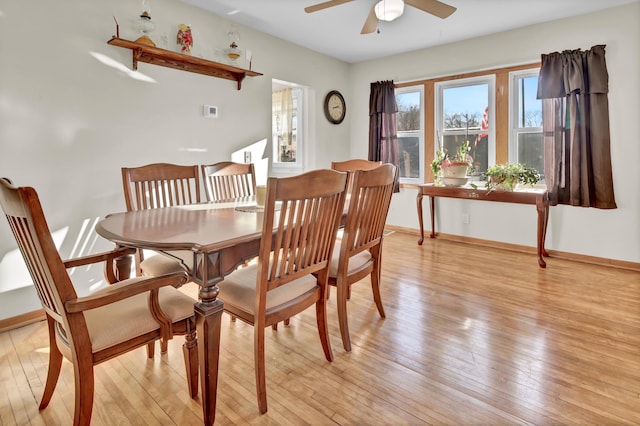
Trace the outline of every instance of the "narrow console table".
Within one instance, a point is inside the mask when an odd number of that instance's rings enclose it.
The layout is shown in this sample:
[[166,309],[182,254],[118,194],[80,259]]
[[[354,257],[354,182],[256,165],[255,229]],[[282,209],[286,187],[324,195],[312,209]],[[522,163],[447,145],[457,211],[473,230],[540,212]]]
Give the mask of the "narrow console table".
[[541,268],[546,268],[546,263],[542,257],[548,257],[548,252],[544,249],[549,210],[548,193],[546,189],[530,188],[509,192],[505,191],[489,191],[485,189],[475,189],[468,185],[461,187],[434,186],[433,184],[422,184],[418,186],[417,204],[420,232],[420,238],[417,244],[422,245],[424,238],[424,234],[422,200],[424,196],[430,197],[431,238],[435,238],[435,197],[442,197],[486,201],[525,204],[535,205],[538,213],[537,230],[537,245],[538,263]]

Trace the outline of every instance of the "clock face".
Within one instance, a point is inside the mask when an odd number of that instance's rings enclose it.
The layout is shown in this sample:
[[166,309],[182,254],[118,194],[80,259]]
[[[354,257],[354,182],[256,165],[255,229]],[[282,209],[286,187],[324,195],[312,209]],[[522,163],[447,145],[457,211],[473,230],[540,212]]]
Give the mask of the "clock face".
[[343,97],[338,91],[332,91],[326,96],[325,100],[324,111],[327,119],[332,123],[337,124],[341,123],[344,119],[346,112],[346,105]]

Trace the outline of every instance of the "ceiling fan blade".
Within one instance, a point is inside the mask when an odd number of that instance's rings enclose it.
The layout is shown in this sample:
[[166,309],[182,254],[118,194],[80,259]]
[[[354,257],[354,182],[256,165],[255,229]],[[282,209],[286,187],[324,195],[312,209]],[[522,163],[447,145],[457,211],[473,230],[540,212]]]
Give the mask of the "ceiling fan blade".
[[368,34],[373,32],[377,29],[378,23],[378,19],[375,13],[375,3],[374,5],[371,9],[369,15],[368,15],[364,24],[361,31],[361,34]]
[[306,13],[310,13],[314,12],[335,6],[350,2],[355,0],[330,0],[310,6],[309,6],[304,9]]
[[454,7],[436,0],[404,0],[406,4],[443,19],[446,18],[452,14],[458,9]]

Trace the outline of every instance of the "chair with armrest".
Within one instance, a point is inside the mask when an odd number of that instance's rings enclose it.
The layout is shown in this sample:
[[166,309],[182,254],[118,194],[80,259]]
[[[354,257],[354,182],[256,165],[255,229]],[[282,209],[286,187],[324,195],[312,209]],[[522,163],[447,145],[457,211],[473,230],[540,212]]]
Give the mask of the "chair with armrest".
[[244,163],[228,162],[224,161],[209,165],[201,165],[201,173],[204,184],[204,190],[207,201],[218,201],[231,200],[255,195],[256,183],[255,171],[253,163]]
[[[121,169],[125,200],[127,211],[135,211],[156,208],[186,205],[201,202],[200,187],[197,165],[188,166],[164,163],[156,163],[137,167]],[[189,253],[176,252],[174,258],[165,254],[152,256],[145,260],[143,250],[138,250],[136,257],[136,271],[138,275],[158,276],[171,272],[188,270],[183,264],[193,259]]]
[[[46,316],[49,336],[49,364],[46,382],[39,408],[43,409],[48,406],[59,378],[63,356],[73,364],[75,388],[74,425],[88,425],[91,419],[94,391],[94,366],[102,362],[158,340],[166,341],[176,335],[186,335],[186,341],[183,347],[189,392],[192,398],[197,397],[198,373],[198,362],[194,306],[194,300],[174,288],[187,281],[188,277],[184,271],[153,278],[137,277],[115,283],[114,259],[132,254],[135,250],[121,248],[109,252],[63,261],[55,246],[37,194],[33,188],[12,186],[6,179],[0,178],[0,203],[32,278]],[[78,297],[67,269],[105,262],[106,279],[111,284],[84,297]]]
[[345,223],[342,234],[336,242],[330,267],[328,284],[337,288],[337,311],[343,346],[346,351],[351,351],[351,346],[348,326],[347,301],[350,297],[350,286],[370,275],[374,301],[381,318],[385,317],[379,289],[383,234],[396,176],[396,166],[389,164],[384,164],[370,170],[358,170],[353,173],[351,192]]
[[228,275],[219,285],[219,298],[224,300],[224,311],[254,326],[254,357],[258,405],[261,413],[267,412],[265,368],[265,328],[305,310],[315,304],[317,326],[325,357],[329,361],[333,360],[330,344],[326,314],[326,290],[328,271],[337,231],[344,205],[347,174],[330,170],[315,170],[296,176],[284,178],[269,178],[267,186],[267,196],[263,222],[261,244],[257,263],[237,270]]

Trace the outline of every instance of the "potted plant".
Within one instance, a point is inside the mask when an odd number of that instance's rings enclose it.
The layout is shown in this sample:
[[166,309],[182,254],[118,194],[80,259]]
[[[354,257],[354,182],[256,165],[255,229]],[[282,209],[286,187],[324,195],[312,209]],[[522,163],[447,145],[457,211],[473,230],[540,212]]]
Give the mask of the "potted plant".
[[513,191],[517,184],[534,185],[540,181],[540,175],[538,171],[533,168],[520,163],[508,163],[490,166],[484,174],[487,179],[486,188],[490,190],[499,189],[506,191]]
[[468,153],[470,150],[470,144],[467,139],[457,150],[454,156],[449,156],[448,153],[441,149],[437,151],[434,159],[431,164],[431,169],[437,182],[439,177],[454,178],[465,178],[468,169],[471,163]]

